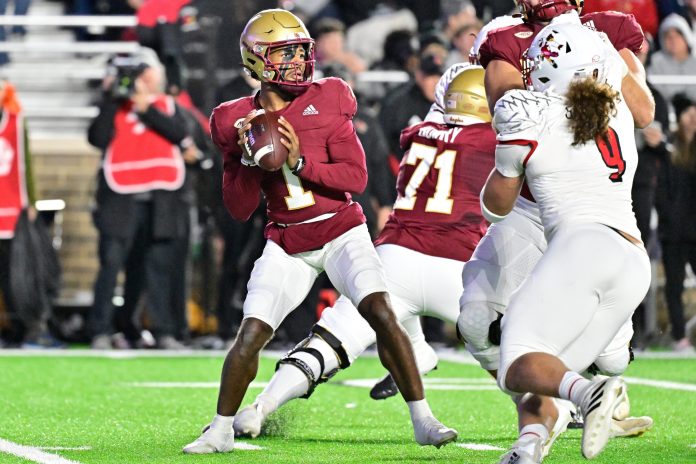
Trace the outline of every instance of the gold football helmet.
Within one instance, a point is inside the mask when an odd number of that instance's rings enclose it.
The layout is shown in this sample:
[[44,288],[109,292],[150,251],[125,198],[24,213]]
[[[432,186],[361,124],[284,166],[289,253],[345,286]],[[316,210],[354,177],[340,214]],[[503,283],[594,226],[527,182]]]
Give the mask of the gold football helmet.
[[492,119],[488,106],[484,83],[484,69],[480,66],[470,66],[465,69],[454,78],[446,89],[444,101],[444,121],[448,124],[463,125],[470,121],[470,118],[474,118],[484,122],[490,122]]
[[[247,72],[254,78],[262,82],[277,84],[286,91],[296,94],[302,93],[312,83],[314,68],[314,41],[310,36],[308,30],[300,19],[290,12],[282,9],[270,9],[259,12],[250,19],[240,37],[240,44],[242,64]],[[269,55],[274,49],[298,45],[304,48],[304,60],[296,61],[271,62]],[[285,79],[287,75],[293,76],[289,79]]]
[[538,4],[532,6],[531,0],[514,0],[522,16],[525,21],[539,21],[546,22],[563,13],[572,9],[577,10],[580,14],[585,0],[540,0]]

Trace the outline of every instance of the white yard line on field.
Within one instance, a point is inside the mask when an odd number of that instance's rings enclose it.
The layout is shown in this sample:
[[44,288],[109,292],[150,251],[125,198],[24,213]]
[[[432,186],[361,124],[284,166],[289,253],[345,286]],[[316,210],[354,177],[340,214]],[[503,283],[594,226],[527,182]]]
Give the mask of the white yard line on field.
[[[134,382],[124,384],[127,386],[145,388],[205,388],[216,389],[220,387],[220,382],[156,382]],[[250,388],[264,388],[269,382],[257,382],[255,381],[250,384]]]
[[[499,390],[494,382],[490,382],[486,379],[472,378],[435,378],[423,377],[423,383],[427,391],[428,390],[468,391],[493,390]],[[332,383],[344,386],[363,388],[372,388],[379,379],[375,378],[373,379],[349,379],[338,382],[332,382]]]
[[70,451],[88,451],[92,449],[90,446],[67,447],[55,446],[37,446],[33,448],[35,448],[43,450],[54,451],[63,451],[61,450]]
[[47,453],[37,448],[18,444],[0,438],[0,453],[5,453],[37,463],[42,464],[80,464],[78,461],[70,460],[54,454]]
[[664,389],[696,392],[696,385],[678,382],[657,380],[641,378],[629,377],[624,377],[625,381],[631,384],[647,386]]
[[506,449],[499,447],[485,444],[471,443],[456,443],[455,446],[471,450],[480,451],[503,451]]
[[241,450],[244,451],[258,451],[263,450],[266,448],[259,446],[255,445],[244,442],[236,441],[235,439],[234,447],[235,451]]

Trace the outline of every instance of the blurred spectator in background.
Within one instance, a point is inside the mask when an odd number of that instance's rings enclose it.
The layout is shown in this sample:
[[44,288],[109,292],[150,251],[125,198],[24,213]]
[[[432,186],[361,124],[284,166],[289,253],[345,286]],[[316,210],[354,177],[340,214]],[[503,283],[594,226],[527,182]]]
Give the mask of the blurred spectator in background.
[[418,63],[418,54],[419,42],[416,34],[412,31],[404,29],[390,32],[385,38],[381,60],[373,65],[371,69],[380,70],[393,70],[404,71],[411,75],[415,73]]
[[[642,239],[649,251],[653,249],[650,245],[652,232],[650,226],[652,213],[655,203],[658,174],[663,164],[669,162],[668,140],[669,130],[669,107],[668,103],[649,81],[648,86],[651,91],[655,101],[655,119],[647,128],[634,130],[639,159],[632,188],[633,208]],[[642,302],[633,314],[634,332],[633,347],[644,347],[652,334],[645,334],[645,307]],[[647,68],[647,61],[652,43],[646,40],[641,51],[637,56],[643,65]]]
[[391,4],[386,3],[378,3],[377,8],[370,8],[371,14],[368,18],[350,26],[346,32],[346,40],[347,48],[362,58],[370,65],[381,60],[386,38],[392,32],[398,30],[406,30],[415,33],[418,29],[418,20],[411,10],[395,3]]
[[347,50],[345,46],[345,26],[341,21],[333,18],[323,18],[315,23],[313,35],[315,39],[315,53],[316,65],[320,67],[338,64],[344,66],[350,73],[358,73],[367,69],[365,61],[353,52]]
[[660,19],[657,2],[658,0],[592,0],[584,3],[582,14],[603,11],[617,11],[628,14],[633,14],[635,18],[645,33],[649,34],[653,37],[657,36]]
[[[66,13],[73,15],[130,15],[134,14],[135,9],[133,5],[139,5],[143,0],[113,0],[105,1],[83,0],[67,0]],[[130,28],[124,30],[117,28],[91,26],[89,27],[79,27],[73,29],[77,40],[83,41],[90,40],[103,40],[107,41],[124,40],[124,36],[130,33]]]
[[508,0],[472,0],[472,2],[475,6],[478,18],[482,20],[485,24],[494,18],[505,15],[510,15],[516,9],[513,3]]
[[185,87],[196,107],[208,118],[214,108],[219,102],[216,93],[218,85],[217,70],[219,66],[217,47],[217,41],[221,31],[222,21],[218,11],[210,10],[209,5],[209,0],[192,0],[180,10],[180,27],[182,58],[187,71]]
[[661,244],[665,278],[665,294],[671,327],[671,333],[674,343],[673,348],[678,351],[694,351],[685,330],[683,295],[686,263],[691,264],[692,270],[696,270],[696,102],[683,94],[679,94],[672,100],[678,123],[670,162],[663,163],[658,182],[657,198],[656,205],[659,217],[658,234]]
[[[390,165],[393,176],[397,173],[401,158],[403,154],[399,143],[401,130],[409,126],[422,121],[427,114],[431,105],[435,100],[435,88],[444,68],[444,55],[440,52],[422,53],[413,79],[389,92],[382,101],[378,117],[381,126],[386,137],[390,152]],[[394,176],[390,182],[391,186],[396,180]],[[431,48],[437,48],[434,44]]]
[[164,93],[164,70],[152,51],[144,49],[140,55],[113,62],[117,75],[107,77],[104,83],[105,92],[99,115],[90,123],[88,141],[105,152],[99,174],[94,220],[99,233],[99,253],[100,267],[94,287],[94,302],[89,320],[93,348],[107,349],[112,347],[113,296],[118,276],[137,242],[143,255],[145,287],[148,293],[150,327],[160,348],[177,349],[183,346],[175,337],[181,315],[172,313],[183,307],[183,303],[173,301],[172,272],[185,272],[177,265],[180,240],[187,236],[189,224],[189,205],[187,201],[185,165],[199,162],[199,151],[190,148],[196,143],[192,140],[183,109]]
[[[663,75],[680,76],[696,76],[696,57],[692,54],[694,43],[694,35],[686,20],[677,14],[671,14],[661,22],[659,30],[659,38],[661,49],[651,56],[651,63],[647,71],[649,76],[657,77]],[[655,84],[655,86],[667,100],[671,100],[677,93],[684,93],[692,99],[696,99],[696,86],[684,83],[670,83],[668,84]]]
[[[147,273],[147,259],[149,239],[143,236],[144,240],[135,240],[125,265],[124,302],[123,307],[116,312],[115,327],[119,335],[112,339],[116,348],[142,347],[149,348],[156,344],[150,332],[143,330],[142,315],[138,313],[145,288]],[[195,209],[197,203],[196,192],[198,181],[209,182],[207,176],[200,179],[211,168],[215,149],[210,136],[206,133],[196,117],[189,111],[178,112],[185,123],[187,133],[191,135],[192,143],[182,142],[182,154],[186,163],[186,172],[184,185],[180,190],[183,202],[186,208],[186,220],[197,216]],[[190,277],[191,265],[191,224],[188,223],[182,228],[183,232],[172,239],[172,261],[168,270],[171,281],[170,288],[172,293],[170,297],[171,305],[170,312],[173,318],[174,336],[177,340],[187,340],[189,336],[187,313],[187,306],[191,292],[191,281]],[[166,348],[178,348],[177,344],[170,343]],[[119,334],[125,335],[125,344]]]
[[[443,0],[441,6],[441,15],[439,28],[448,41],[453,41],[456,34],[461,28],[475,23],[479,21],[475,8],[470,0]],[[465,51],[468,53],[468,49]]]
[[136,32],[139,43],[144,46],[153,49],[166,70],[167,93],[177,95],[184,86],[184,71],[181,44],[181,32],[179,22],[181,8],[191,0],[130,0],[131,4],[136,10],[137,23]]
[[[13,0],[14,6],[13,14],[16,16],[23,16],[27,14],[31,0]],[[23,38],[26,33],[26,28],[22,25],[13,25],[9,30],[12,35],[18,37]],[[5,16],[7,13],[8,4],[11,0],[0,0],[0,16]],[[7,40],[7,27],[0,25],[0,42]],[[9,55],[5,52],[0,52],[0,65],[6,65],[9,61]]]
[[406,78],[414,75],[418,64],[418,52],[419,42],[415,32],[403,29],[390,32],[385,39],[383,49],[382,58],[371,66],[370,71],[387,71],[383,78],[372,81],[360,81],[356,83],[356,88],[361,94],[364,100],[363,104],[373,106],[379,103],[388,92],[404,83],[403,76],[394,78],[392,70],[407,73]]
[[10,249],[16,226],[21,212],[33,205],[34,197],[30,158],[27,148],[27,140],[24,130],[24,122],[14,88],[7,80],[0,80],[0,288],[10,325],[10,331],[2,336],[13,343],[19,343],[22,337],[20,333],[20,320],[15,305],[10,282]]
[[35,200],[32,180],[31,157],[28,150],[28,140],[19,102],[14,87],[7,80],[0,80],[0,285],[9,326],[0,339],[0,347],[4,341],[12,346],[37,347],[57,347],[62,346],[48,333],[47,322],[51,308],[51,299],[57,295],[60,283],[60,269],[55,251],[41,219],[37,219],[37,213],[33,206]]
[[472,23],[460,27],[454,34],[451,40],[452,49],[450,51],[447,57],[445,64],[447,68],[457,63],[468,62],[469,58],[469,53],[472,47],[478,33],[481,29],[482,25],[480,21],[477,20]]

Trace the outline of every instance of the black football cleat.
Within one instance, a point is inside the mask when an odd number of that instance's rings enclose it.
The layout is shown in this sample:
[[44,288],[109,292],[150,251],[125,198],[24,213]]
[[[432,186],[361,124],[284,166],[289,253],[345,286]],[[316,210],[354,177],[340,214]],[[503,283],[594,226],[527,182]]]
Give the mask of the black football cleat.
[[570,429],[583,429],[584,425],[584,423],[582,415],[580,411],[579,410],[575,412],[571,411],[570,416],[571,414],[571,420],[568,424],[567,428]]
[[397,395],[399,391],[397,386],[391,374],[387,374],[386,376],[374,385],[370,391],[370,397],[375,400],[379,400],[386,399],[393,396]]

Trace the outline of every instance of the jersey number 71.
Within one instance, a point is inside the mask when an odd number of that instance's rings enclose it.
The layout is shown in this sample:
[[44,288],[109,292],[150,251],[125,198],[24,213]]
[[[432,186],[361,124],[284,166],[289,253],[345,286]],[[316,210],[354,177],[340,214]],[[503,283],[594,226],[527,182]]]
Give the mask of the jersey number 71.
[[406,185],[403,196],[399,195],[394,204],[394,209],[413,210],[416,203],[418,189],[426,178],[433,167],[439,171],[434,194],[426,201],[425,212],[429,212],[445,214],[451,214],[453,206],[453,201],[450,197],[452,188],[453,171],[457,153],[455,150],[445,150],[439,153],[437,147],[414,143],[406,155],[405,163],[416,167]]

